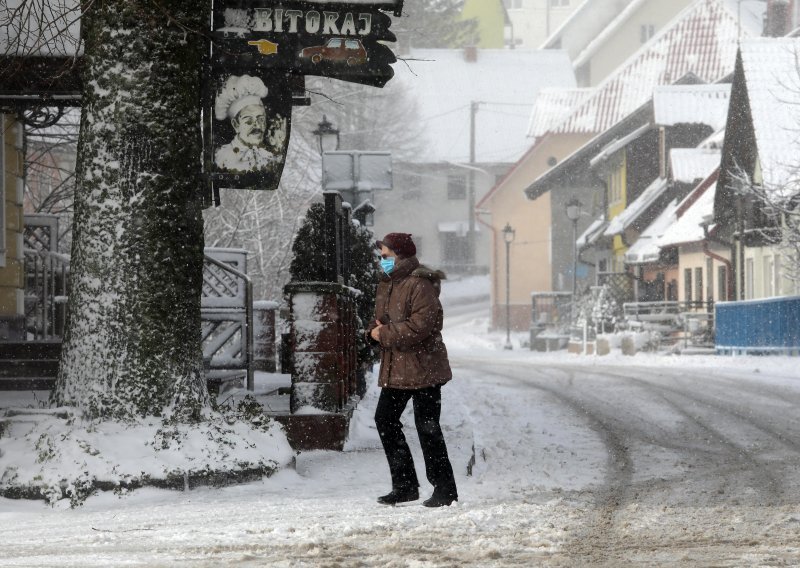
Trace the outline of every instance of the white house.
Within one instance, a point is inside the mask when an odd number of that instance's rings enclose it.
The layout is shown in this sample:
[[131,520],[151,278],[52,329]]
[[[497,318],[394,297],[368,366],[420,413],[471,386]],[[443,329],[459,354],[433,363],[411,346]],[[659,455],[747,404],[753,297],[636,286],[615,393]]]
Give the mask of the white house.
[[478,223],[473,212],[476,204],[496,182],[529,148],[531,141],[527,136],[530,114],[539,89],[547,87],[572,88],[575,84],[571,66],[565,53],[558,50],[467,50],[413,50],[406,64],[396,66],[395,88],[400,87],[416,100],[418,116],[408,117],[408,127],[423,132],[423,150],[410,160],[394,164],[394,191],[375,193],[374,231],[378,235],[395,230],[412,233],[419,246],[419,255],[423,261],[457,272],[484,272],[488,270],[490,231]]

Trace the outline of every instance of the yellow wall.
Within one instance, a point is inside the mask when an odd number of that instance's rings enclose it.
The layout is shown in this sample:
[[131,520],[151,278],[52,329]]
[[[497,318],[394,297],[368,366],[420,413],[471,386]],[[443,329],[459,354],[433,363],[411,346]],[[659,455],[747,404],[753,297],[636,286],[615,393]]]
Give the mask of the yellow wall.
[[505,45],[504,33],[505,27],[505,18],[502,5],[502,0],[466,0],[462,12],[462,19],[476,19],[478,23],[478,29],[480,36],[478,47],[483,48],[495,48],[502,49]]
[[[491,297],[494,313],[503,314],[506,298],[506,260],[502,229],[508,223],[516,230],[514,242],[510,245],[511,259],[511,291],[510,300],[514,313],[512,320],[518,328],[527,329],[530,323],[531,292],[553,291],[551,263],[551,201],[549,192],[531,202],[525,195],[523,190],[550,167],[547,163],[548,158],[555,157],[559,163],[591,138],[589,135],[550,135],[528,153],[503,180],[501,185],[487,201],[478,207],[489,213],[479,217],[491,224],[494,235],[490,265],[492,282]],[[493,324],[500,325],[496,318]]]
[[565,5],[552,6],[552,0],[528,0],[519,8],[514,8],[512,3],[508,10],[508,14],[513,26],[514,37],[520,47],[528,49],[538,49],[549,37],[573,13],[580,4],[577,0],[572,1]]
[[[610,170],[607,175],[608,201],[608,208],[607,219],[611,220],[625,210],[627,206],[627,162],[625,150],[621,150],[609,159]],[[627,248],[621,236],[617,235],[613,238],[612,265],[609,269],[613,272],[624,272],[624,258]]]
[[[716,259],[712,259],[712,275],[708,275],[707,266],[708,256],[704,253],[702,243],[695,243],[679,247],[678,293],[679,301],[687,301],[686,283],[684,274],[686,269],[692,269],[692,301],[708,301],[708,285],[710,281],[713,287],[711,295],[715,301],[724,301],[726,298],[718,298],[719,285],[718,280],[718,270],[720,266],[727,266]],[[703,272],[703,298],[697,298],[695,293],[696,271],[699,267]],[[730,248],[711,244],[709,250],[717,255],[730,260]]]
[[4,130],[4,143],[2,149],[4,153],[4,166],[3,179],[5,191],[5,263],[0,265],[0,318],[7,316],[18,316],[24,313],[23,298],[22,243],[23,221],[21,182],[23,168],[22,143],[22,127],[9,115],[0,115],[0,123]]
[[[756,299],[780,296],[788,296],[798,294],[798,286],[787,277],[786,263],[792,262],[784,258],[778,247],[747,247],[745,251],[745,267],[750,259],[753,269],[753,276],[752,287],[745,283],[745,291],[752,290],[752,295],[746,295],[745,299]],[[779,276],[774,275],[776,271],[780,272]],[[743,266],[741,270],[747,270]],[[747,272],[744,276],[747,280]]]

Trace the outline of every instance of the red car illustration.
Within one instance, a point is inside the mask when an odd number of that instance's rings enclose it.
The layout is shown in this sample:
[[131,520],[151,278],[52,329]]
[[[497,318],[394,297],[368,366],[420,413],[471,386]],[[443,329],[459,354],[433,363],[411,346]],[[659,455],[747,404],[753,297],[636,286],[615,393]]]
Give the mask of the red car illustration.
[[367,52],[360,40],[356,39],[342,38],[332,38],[327,41],[325,45],[308,47],[303,49],[300,53],[300,58],[306,59],[310,59],[312,63],[318,64],[325,60],[334,63],[345,63],[349,66],[362,65],[367,62]]

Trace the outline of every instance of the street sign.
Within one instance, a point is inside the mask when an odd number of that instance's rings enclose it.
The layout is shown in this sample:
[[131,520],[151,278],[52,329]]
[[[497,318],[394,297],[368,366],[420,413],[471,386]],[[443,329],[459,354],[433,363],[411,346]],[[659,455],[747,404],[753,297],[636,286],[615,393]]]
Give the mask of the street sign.
[[336,151],[323,153],[323,188],[328,191],[353,192],[371,192],[377,190],[391,190],[393,186],[391,152],[349,151]]

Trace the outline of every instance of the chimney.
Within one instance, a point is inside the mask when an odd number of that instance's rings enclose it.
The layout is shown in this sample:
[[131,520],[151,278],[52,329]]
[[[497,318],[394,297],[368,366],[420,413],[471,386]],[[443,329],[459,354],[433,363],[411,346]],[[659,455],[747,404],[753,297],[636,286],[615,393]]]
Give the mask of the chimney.
[[770,37],[781,37],[786,35],[790,30],[791,17],[790,16],[790,6],[788,0],[768,0],[766,12],[764,18],[763,36]]
[[473,45],[474,46],[466,46],[464,49],[464,58],[466,62],[472,63],[477,62],[478,58],[478,47]]

